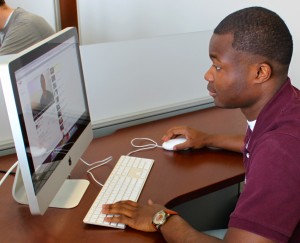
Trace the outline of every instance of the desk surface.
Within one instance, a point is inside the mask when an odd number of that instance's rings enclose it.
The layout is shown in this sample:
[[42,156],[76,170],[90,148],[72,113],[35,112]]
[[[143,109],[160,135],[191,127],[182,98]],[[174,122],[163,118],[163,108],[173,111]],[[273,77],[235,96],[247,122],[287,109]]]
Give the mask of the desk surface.
[[[42,216],[31,216],[28,206],[17,204],[12,197],[11,192],[14,177],[10,175],[0,189],[0,242],[109,242],[165,242],[159,233],[144,233],[133,230],[128,227],[124,230],[113,229],[89,225],[85,225],[82,221],[85,215],[101,188],[86,173],[87,167],[79,162],[76,166],[72,175],[73,178],[84,178],[89,179],[91,183],[80,203],[76,208],[66,210],[51,208]],[[153,158],[155,162],[139,200],[140,203],[144,203],[150,198],[155,202],[171,207],[200,196],[237,183],[243,180],[244,174],[241,154],[221,150],[207,149],[173,152],[156,149],[134,153],[133,156]],[[99,181],[104,182],[120,156],[134,150],[130,143],[131,139],[138,137],[147,137],[161,143],[161,138],[164,132],[173,125],[189,125],[210,133],[229,133],[244,132],[246,127],[245,119],[239,110],[223,110],[216,108],[212,108],[190,113],[149,123],[123,129],[111,135],[93,140],[83,157],[87,161],[92,162],[100,160],[113,155],[113,162],[93,171]],[[16,155],[0,157],[0,169],[8,169],[16,160]]]

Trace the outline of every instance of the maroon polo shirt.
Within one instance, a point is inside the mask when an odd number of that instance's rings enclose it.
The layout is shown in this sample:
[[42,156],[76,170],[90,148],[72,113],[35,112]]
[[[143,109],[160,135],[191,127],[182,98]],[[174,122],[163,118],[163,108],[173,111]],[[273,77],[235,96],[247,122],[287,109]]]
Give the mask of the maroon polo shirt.
[[239,199],[236,207],[230,218],[229,227],[234,227],[255,233],[278,242],[300,242],[300,91],[291,85],[289,78],[280,89],[262,110],[258,117],[253,131],[249,138],[245,138],[245,143],[249,146],[245,147],[243,153],[246,172],[245,185]]

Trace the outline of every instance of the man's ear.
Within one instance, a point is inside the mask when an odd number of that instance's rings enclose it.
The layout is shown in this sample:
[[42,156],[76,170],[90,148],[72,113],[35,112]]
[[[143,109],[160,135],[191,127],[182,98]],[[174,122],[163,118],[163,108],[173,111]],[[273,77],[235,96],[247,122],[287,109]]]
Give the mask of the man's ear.
[[262,63],[257,65],[256,74],[256,83],[262,83],[269,80],[271,76],[272,70],[271,66],[269,64],[265,63]]

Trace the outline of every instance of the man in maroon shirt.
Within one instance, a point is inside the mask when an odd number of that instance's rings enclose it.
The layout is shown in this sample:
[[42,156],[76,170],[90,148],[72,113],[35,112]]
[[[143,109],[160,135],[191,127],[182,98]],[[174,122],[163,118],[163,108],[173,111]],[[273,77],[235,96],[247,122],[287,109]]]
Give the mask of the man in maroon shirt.
[[[212,61],[212,65],[205,75],[209,93],[214,99],[216,106],[227,108],[240,108],[248,122],[247,136],[210,135],[187,127],[173,127],[166,132],[163,141],[183,134],[188,140],[184,143],[176,146],[176,149],[212,147],[222,148],[243,153],[246,172],[245,187],[231,216],[227,232],[223,241],[228,242],[300,242],[300,122],[300,91],[292,86],[288,76],[288,72],[293,50],[292,36],[284,22],[276,13],[260,7],[251,7],[233,13],[228,16],[216,27],[210,41],[209,54]],[[218,242],[222,240],[197,231],[174,212],[167,209],[163,206],[155,204],[150,201],[148,205],[141,206],[131,201],[124,201],[109,205],[105,205],[102,213],[119,214],[119,217],[107,218],[107,222],[122,222],[135,229],[153,232],[155,228],[160,230],[166,240],[172,242]]]

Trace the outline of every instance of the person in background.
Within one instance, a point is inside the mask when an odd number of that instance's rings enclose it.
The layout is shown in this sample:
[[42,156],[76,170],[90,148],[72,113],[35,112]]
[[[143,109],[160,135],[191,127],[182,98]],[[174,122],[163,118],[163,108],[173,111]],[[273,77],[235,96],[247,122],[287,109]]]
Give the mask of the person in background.
[[15,54],[38,42],[55,33],[49,24],[41,17],[34,14],[28,12],[21,8],[12,9],[8,6],[4,0],[0,0],[0,55]]
[[[186,142],[176,147],[176,149],[192,148],[215,147],[237,151],[242,150],[245,168],[245,184],[237,203],[236,207],[231,215],[225,237],[220,239],[198,231],[194,229],[177,213],[158,204],[154,204],[150,199],[148,205],[143,205],[130,201],[123,201],[103,206],[102,212],[108,215],[106,222],[122,223],[139,230],[150,232],[159,230],[167,242],[234,242],[251,243],[288,242],[300,242],[300,91],[292,85],[288,73],[293,50],[293,40],[288,28],[282,19],[274,12],[261,7],[251,7],[234,12],[221,21],[214,31],[209,43],[209,56],[213,64],[206,73],[205,78],[208,82],[207,88],[217,107],[225,108],[240,108],[247,119],[248,125],[246,136],[211,135],[188,127],[174,127],[168,130],[162,140],[168,140],[174,137],[183,136],[187,138]],[[110,217],[114,213],[117,217]]]

